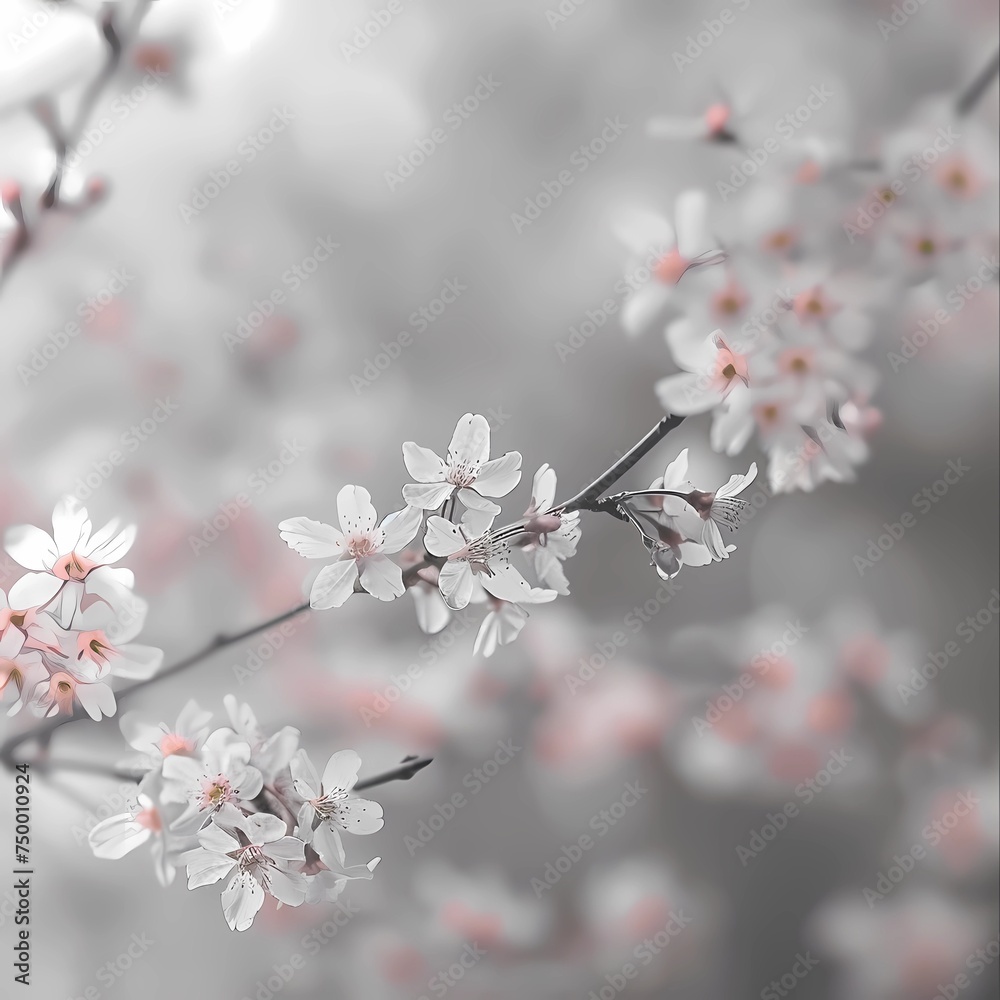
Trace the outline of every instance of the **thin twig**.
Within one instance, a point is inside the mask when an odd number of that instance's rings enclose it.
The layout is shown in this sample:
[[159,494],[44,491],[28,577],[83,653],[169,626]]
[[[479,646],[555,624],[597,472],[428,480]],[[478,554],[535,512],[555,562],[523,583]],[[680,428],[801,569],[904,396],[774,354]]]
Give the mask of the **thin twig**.
[[988,63],[960,94],[956,102],[956,111],[961,116],[965,116],[971,112],[991,85],[994,78],[1000,70],[1000,50],[996,50]]

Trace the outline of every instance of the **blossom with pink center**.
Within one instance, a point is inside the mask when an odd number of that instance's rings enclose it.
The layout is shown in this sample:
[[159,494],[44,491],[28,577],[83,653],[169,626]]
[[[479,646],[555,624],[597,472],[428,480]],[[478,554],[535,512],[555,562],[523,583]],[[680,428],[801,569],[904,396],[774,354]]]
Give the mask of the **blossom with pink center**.
[[324,558],[335,557],[337,561],[321,569],[311,588],[310,604],[315,610],[342,606],[355,591],[355,584],[359,581],[364,590],[381,601],[391,601],[405,593],[401,567],[387,556],[404,548],[416,535],[422,520],[422,511],[416,506],[410,505],[389,515],[377,526],[377,514],[368,491],[360,486],[348,485],[341,489],[336,498],[341,531],[327,524],[299,516],[279,523],[281,538],[295,551],[307,558]]
[[128,605],[117,610],[104,602],[95,602],[84,610],[76,613],[71,624],[76,635],[75,642],[69,653],[79,662],[89,662],[99,669],[101,677],[110,672],[115,676],[138,680],[148,679],[160,668],[164,652],[158,648],[131,642],[144,626],[147,609],[146,602],[134,597]]
[[376,802],[356,796],[351,791],[356,783],[361,762],[360,756],[353,750],[338,751],[329,758],[321,779],[306,752],[299,749],[290,762],[293,785],[296,793],[304,799],[297,816],[297,835],[315,848],[326,865],[330,867],[345,864],[346,857],[341,837],[342,832],[360,835],[372,834],[381,830],[384,824],[382,807]]
[[562,595],[568,595],[570,591],[562,563],[575,555],[581,535],[579,512],[552,512],[556,499],[557,476],[554,470],[546,463],[537,470],[532,482],[532,498],[525,515],[527,537],[524,541],[525,552],[530,555],[536,575],[540,583]]
[[18,713],[39,686],[47,680],[48,672],[39,653],[32,651],[24,651],[8,654],[0,650],[0,699],[11,702],[6,715],[12,716]]
[[471,536],[467,528],[455,524],[441,517],[433,516],[428,519],[424,545],[431,555],[447,559],[439,571],[439,588],[446,603],[453,611],[465,608],[472,599],[476,577],[485,589],[493,596],[512,603],[540,603],[556,599],[556,591],[532,587],[510,563],[511,541],[523,533],[523,527],[519,525],[505,532],[492,532],[488,529],[478,536]]
[[168,849],[162,816],[154,801],[145,794],[139,793],[135,810],[111,816],[97,823],[90,831],[88,840],[95,857],[118,860],[150,840],[155,872],[161,885],[166,886],[172,883],[175,871]]
[[708,201],[706,194],[699,190],[687,190],[677,197],[673,224],[663,216],[646,211],[634,211],[625,215],[616,228],[617,236],[634,254],[630,271],[645,262],[656,278],[644,284],[628,300],[622,308],[622,322],[626,331],[634,334],[644,328],[670,301],[679,282],[691,270],[721,263],[728,257],[712,237],[707,223]]
[[205,824],[223,807],[248,802],[257,796],[263,787],[263,779],[259,770],[250,764],[251,750],[249,744],[230,729],[222,728],[210,734],[197,757],[174,754],[165,757],[162,765],[163,785],[162,802],[186,803],[186,809],[171,825],[172,830],[192,832]]
[[287,767],[298,748],[299,730],[287,725],[272,735],[265,735],[249,705],[239,703],[232,694],[227,694],[223,700],[232,729],[251,746],[251,763],[260,770],[266,784],[272,784]]
[[86,511],[74,497],[67,497],[58,502],[52,514],[53,535],[33,525],[20,525],[8,529],[5,539],[6,550],[17,563],[32,571],[20,584],[23,588],[22,599],[37,607],[46,604],[60,592],[60,607],[52,612],[63,626],[67,627],[84,594],[98,597],[117,608],[129,599],[134,577],[129,570],[112,568],[131,548],[136,532],[134,524],[118,531],[119,523],[116,518],[95,532]]
[[133,770],[148,772],[147,778],[158,776],[164,760],[172,756],[195,757],[209,732],[212,713],[199,707],[195,700],[189,700],[181,710],[173,726],[134,712],[128,712],[120,718],[119,724],[123,737],[139,753],[121,762],[120,766],[127,767]]
[[294,837],[286,836],[287,824],[268,812],[246,816],[228,806],[217,815],[215,820],[198,833],[200,846],[183,854],[180,861],[186,865],[189,889],[216,883],[232,872],[232,877],[221,896],[224,915],[231,930],[243,931],[251,926],[267,895],[290,906],[297,906],[305,901],[307,893],[306,877],[294,867],[304,861],[305,843]]
[[695,333],[693,324],[686,320],[677,320],[667,328],[666,337],[675,361],[685,371],[663,378],[657,383],[656,388],[661,404],[667,412],[680,415],[702,413],[717,407],[734,391],[747,389],[750,383],[749,358],[731,347],[721,330],[716,330],[706,338]]
[[[739,525],[740,517],[748,501],[737,498],[755,479],[757,472],[756,463],[752,463],[745,475],[733,475],[728,482],[715,491],[709,493],[693,490],[684,496],[687,506],[677,517],[678,526],[689,537],[699,537],[700,543],[707,548],[713,560],[721,560],[729,557],[731,548],[724,543],[719,527],[723,526],[732,531]],[[701,520],[701,532],[697,531],[697,521]]]
[[49,717],[60,714],[72,715],[77,702],[94,721],[99,721],[102,717],[115,715],[116,699],[110,686],[102,682],[94,671],[84,676],[78,666],[67,663],[67,669],[55,671],[36,685],[31,701],[31,710],[40,716]]
[[455,494],[468,510],[463,520],[473,531],[483,530],[501,510],[490,498],[504,497],[517,486],[521,477],[521,454],[516,451],[508,452],[499,458],[489,461],[490,429],[487,419],[479,414],[466,413],[458,421],[445,459],[441,459],[435,452],[409,441],[403,443],[403,457],[407,470],[417,482],[403,486],[402,494],[405,501],[415,507],[426,510],[436,509]]

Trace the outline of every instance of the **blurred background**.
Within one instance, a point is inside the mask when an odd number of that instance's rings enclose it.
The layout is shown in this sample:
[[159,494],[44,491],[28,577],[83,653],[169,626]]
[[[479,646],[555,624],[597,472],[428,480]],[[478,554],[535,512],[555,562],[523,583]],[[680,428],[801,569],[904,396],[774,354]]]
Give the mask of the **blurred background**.
[[[0,16],[0,178],[4,199],[0,323],[5,347],[0,524],[47,524],[54,501],[69,492],[85,502],[96,525],[120,515],[140,528],[127,564],[152,608],[143,636],[175,661],[221,632],[238,631],[301,602],[310,568],[279,540],[276,522],[298,514],[333,522],[339,487],[363,482],[381,515],[399,506],[403,439],[443,450],[462,412],[489,417],[495,452],[521,450],[527,477],[510,501],[524,510],[532,470],[553,463],[565,496],[591,481],[662,416],[654,381],[674,371],[659,322],[633,337],[620,324],[629,252],[614,236],[619,215],[634,205],[667,214],[682,189],[704,187],[721,231],[739,230],[753,189],[723,199],[718,185],[744,156],[737,144],[658,140],[645,134],[650,117],[697,117],[716,100],[747,101],[767,128],[819,86],[833,95],[797,135],[864,162],[936,102],[955,100],[997,48],[997,5],[981,2],[548,0],[462,3],[457,0],[158,0],[150,5],[5,1]],[[350,883],[338,905],[263,910],[249,933],[229,932],[212,889],[160,888],[143,850],[115,863],[92,857],[86,830],[123,806],[129,787],[98,777],[55,773],[34,786],[33,986],[38,998],[553,998],[952,1000],[996,995],[1000,957],[997,918],[997,292],[995,263],[959,315],[902,364],[891,360],[923,315],[905,275],[879,287],[867,360],[882,376],[873,399],[883,418],[855,482],[772,496],[762,475],[731,560],[662,585],[627,525],[585,513],[579,554],[567,566],[572,596],[534,610],[518,641],[487,660],[472,654],[479,613],[460,615],[437,637],[419,632],[410,597],[297,617],[283,635],[259,635],[140,695],[130,707],[171,720],[190,697],[219,714],[227,692],[252,705],[265,729],[296,725],[314,761],[353,746],[372,775],[412,753],[435,757],[416,778],[375,789],[386,826],[354,850],[383,857],[373,881]],[[708,489],[765,457],[755,443],[735,459],[710,451],[708,418],[692,417],[670,435],[620,486],[645,487],[686,446],[694,482]],[[76,723],[55,735],[53,755],[113,763],[129,751],[114,720]],[[875,181],[847,170],[826,187],[831,247]],[[996,174],[988,168],[978,195],[945,225],[973,227],[996,253]],[[50,119],[81,120],[53,212],[41,206],[54,166]],[[995,81],[959,128],[996,144]],[[113,16],[129,43],[107,80],[101,19]],[[0,883],[3,950],[11,954],[13,895]],[[527,209],[566,170],[572,181],[540,212]],[[815,203],[791,221],[817,236]],[[7,843],[14,806],[1,803],[0,829]],[[33,723],[25,714],[2,723],[3,736]],[[909,511],[913,524],[897,539],[884,537]]]

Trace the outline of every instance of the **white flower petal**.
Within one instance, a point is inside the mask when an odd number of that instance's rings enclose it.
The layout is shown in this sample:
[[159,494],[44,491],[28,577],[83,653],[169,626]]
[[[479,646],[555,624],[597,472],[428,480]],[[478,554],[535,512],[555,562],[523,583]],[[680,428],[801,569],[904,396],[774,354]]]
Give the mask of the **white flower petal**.
[[32,572],[24,575],[12,585],[8,597],[9,607],[22,611],[41,606],[51,600],[62,586],[63,581],[48,573],[42,572]]
[[705,375],[685,372],[663,378],[656,383],[655,390],[662,406],[669,413],[677,415],[689,415],[705,412],[720,404],[724,398]]
[[324,770],[322,781],[323,792],[327,794],[336,789],[348,791],[352,788],[356,782],[361,763],[361,759],[356,751],[348,749],[336,752],[330,758]]
[[54,542],[59,554],[67,554],[75,550],[79,551],[90,538],[91,526],[87,511],[74,496],[65,496],[55,506],[52,517]]
[[467,543],[465,538],[455,524],[440,516],[432,516],[428,518],[423,542],[426,549],[432,555],[440,557],[449,556],[464,548]]
[[411,441],[403,443],[402,447],[404,463],[408,472],[417,483],[439,483],[445,478],[447,471],[446,463],[432,450],[418,445]]
[[367,489],[354,485],[347,485],[340,490],[337,497],[337,505],[339,520],[342,531],[346,534],[358,534],[370,532],[376,526],[377,514],[371,502],[371,496]]
[[380,526],[383,533],[382,552],[390,554],[398,552],[408,544],[415,536],[421,525],[423,517],[422,508],[409,505],[401,510],[388,514]]
[[496,459],[488,462],[481,469],[474,484],[476,492],[483,496],[492,497],[503,497],[512,491],[520,481],[521,477],[520,469],[522,457],[518,451],[511,451]]
[[370,595],[381,601],[387,602],[395,599],[405,592],[400,566],[383,554],[377,554],[360,559],[359,563],[361,584]]
[[444,482],[431,484],[406,484],[402,490],[402,495],[406,503],[410,506],[426,510],[439,508],[446,499],[451,496],[455,488],[451,483]]
[[324,567],[315,579],[310,592],[310,606],[315,609],[325,609],[342,606],[353,593],[355,581],[358,577],[358,566],[354,559],[345,559]]
[[477,472],[488,459],[490,446],[490,428],[487,419],[479,414],[465,413],[458,422],[448,450],[448,465],[453,468],[456,464],[462,464]]
[[50,567],[60,555],[52,538],[43,530],[33,525],[20,525],[9,528],[5,535],[5,548],[9,555],[20,565],[30,570],[44,570]]
[[238,931],[246,930],[252,925],[254,918],[263,905],[265,893],[263,889],[250,874],[237,874],[223,892],[221,898],[224,914],[230,929]]
[[340,556],[343,551],[343,534],[331,525],[304,517],[296,517],[281,521],[278,525],[280,536],[294,551],[306,558],[327,558]]
[[117,860],[143,844],[151,836],[151,830],[137,822],[130,812],[110,817],[96,824],[91,830],[88,836],[88,841],[96,857]]
[[383,810],[380,804],[366,799],[353,797],[339,803],[335,814],[338,825],[346,832],[357,835],[366,835],[376,833],[384,827]]
[[473,572],[468,562],[464,560],[457,560],[446,563],[441,569],[439,575],[439,589],[448,607],[452,610],[460,610],[467,607],[472,597],[474,581]]
[[319,798],[321,791],[321,783],[320,778],[305,749],[299,749],[292,758],[289,765],[295,791],[304,798],[309,799]]

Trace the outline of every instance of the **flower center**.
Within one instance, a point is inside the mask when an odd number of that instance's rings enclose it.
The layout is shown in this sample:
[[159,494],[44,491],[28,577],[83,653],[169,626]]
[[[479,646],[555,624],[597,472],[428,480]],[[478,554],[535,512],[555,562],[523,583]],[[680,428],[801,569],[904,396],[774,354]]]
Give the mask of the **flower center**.
[[450,464],[447,475],[447,482],[460,488],[466,488],[471,486],[476,480],[477,474],[476,469],[466,462],[459,462]]
[[144,828],[154,832],[160,832],[162,829],[162,821],[158,811],[154,807],[150,807],[139,812],[135,817],[135,822]]
[[682,257],[676,248],[670,251],[658,261],[654,269],[657,277],[663,282],[670,285],[677,284],[690,266],[689,261]]
[[235,792],[232,788],[228,779],[223,774],[219,774],[213,778],[203,778],[199,800],[199,806],[200,810],[211,809],[217,809],[235,798]]
[[375,540],[368,534],[350,535],[347,540],[347,548],[350,555],[356,559],[362,558],[371,555],[377,551],[377,546]]
[[935,254],[936,245],[933,239],[928,237],[926,237],[919,240],[917,244],[917,251],[923,255],[928,256]]
[[53,575],[64,580],[83,581],[91,570],[96,568],[98,564],[84,557],[72,552],[58,559],[52,569]]
[[326,820],[339,810],[339,803],[348,798],[348,793],[345,789],[336,788],[319,797],[310,801],[317,814]]
[[161,739],[159,743],[159,747],[161,754],[165,757],[177,754],[188,753],[195,749],[193,741],[181,735],[173,733],[167,733]]

